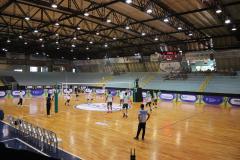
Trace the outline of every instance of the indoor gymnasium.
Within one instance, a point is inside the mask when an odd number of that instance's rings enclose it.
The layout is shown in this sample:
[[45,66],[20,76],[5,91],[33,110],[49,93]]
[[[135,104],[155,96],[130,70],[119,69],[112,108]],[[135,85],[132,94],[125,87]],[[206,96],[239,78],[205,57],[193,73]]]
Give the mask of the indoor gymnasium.
[[0,0],[0,153],[1,159],[12,160],[160,160],[240,160],[240,27],[240,0]]

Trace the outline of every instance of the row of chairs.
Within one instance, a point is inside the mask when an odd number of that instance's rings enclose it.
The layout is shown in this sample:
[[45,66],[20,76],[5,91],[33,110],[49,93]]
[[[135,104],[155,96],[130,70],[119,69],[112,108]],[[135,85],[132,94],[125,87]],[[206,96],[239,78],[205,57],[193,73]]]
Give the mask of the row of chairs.
[[16,133],[18,134],[27,141],[32,142],[30,143],[38,147],[42,150],[51,151],[57,151],[58,149],[58,144],[61,140],[57,138],[57,134],[51,131],[40,127],[21,119],[13,117],[14,116],[8,116],[8,120],[11,126],[15,128]]

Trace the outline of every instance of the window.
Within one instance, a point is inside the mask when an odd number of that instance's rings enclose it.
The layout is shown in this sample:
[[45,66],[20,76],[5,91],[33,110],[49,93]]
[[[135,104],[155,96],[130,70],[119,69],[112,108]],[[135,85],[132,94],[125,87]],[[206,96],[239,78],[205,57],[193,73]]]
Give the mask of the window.
[[75,73],[76,71],[75,67],[74,69],[73,67],[72,72]]
[[38,67],[32,66],[30,66],[30,72],[38,72]]

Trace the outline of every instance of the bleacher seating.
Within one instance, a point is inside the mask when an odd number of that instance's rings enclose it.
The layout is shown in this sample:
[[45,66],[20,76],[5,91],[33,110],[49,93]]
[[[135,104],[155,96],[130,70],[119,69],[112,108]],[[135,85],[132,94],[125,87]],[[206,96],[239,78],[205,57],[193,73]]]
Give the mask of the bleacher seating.
[[[162,90],[183,91],[190,91],[197,92],[207,75],[203,73],[189,73],[186,79],[166,80],[165,79],[166,74],[154,72],[136,72],[122,73],[119,75],[113,75],[110,73],[75,73],[61,72],[29,73],[23,72],[25,73],[11,72],[0,72],[0,76],[3,75],[8,75],[14,77],[20,85],[54,85],[61,82],[68,83],[99,83],[105,77],[111,76],[110,80],[106,82],[106,87],[127,88],[131,88],[134,86],[134,82],[138,77],[140,86],[142,82],[150,76],[150,75],[154,77],[152,80],[143,85],[143,89],[158,89]],[[222,93],[232,93],[239,94],[240,92],[239,86],[240,80],[239,71],[237,76],[231,76],[221,75],[216,73],[212,73],[213,78],[209,82],[206,88],[205,92]]]

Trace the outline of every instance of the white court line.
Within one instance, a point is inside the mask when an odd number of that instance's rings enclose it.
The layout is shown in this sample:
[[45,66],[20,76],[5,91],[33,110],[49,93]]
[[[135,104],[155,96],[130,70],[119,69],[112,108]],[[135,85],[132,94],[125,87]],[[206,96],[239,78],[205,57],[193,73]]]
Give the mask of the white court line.
[[9,141],[16,140],[16,138],[11,138],[13,139],[8,139],[1,141],[0,142],[8,142]]
[[16,139],[29,147],[42,154],[48,157],[50,157],[50,156],[41,151],[37,149],[25,142],[18,138],[16,138]]

